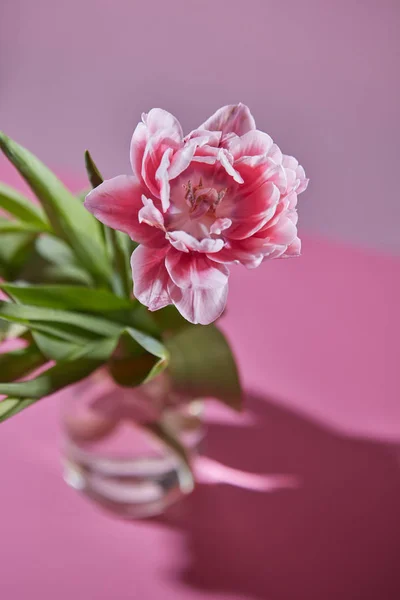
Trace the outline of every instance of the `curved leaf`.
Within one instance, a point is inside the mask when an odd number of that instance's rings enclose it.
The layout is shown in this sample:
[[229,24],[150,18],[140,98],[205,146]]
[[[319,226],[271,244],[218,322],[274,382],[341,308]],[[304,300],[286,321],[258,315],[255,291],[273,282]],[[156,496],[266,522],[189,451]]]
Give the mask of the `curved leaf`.
[[90,275],[82,269],[74,265],[52,265],[44,266],[39,272],[34,274],[34,278],[28,280],[42,283],[51,282],[57,284],[73,284],[87,287],[93,285],[93,281]]
[[169,358],[169,353],[166,347],[159,341],[153,337],[142,332],[132,327],[127,327],[126,331],[138,344],[148,352],[161,359],[162,360],[167,362]]
[[27,347],[6,353],[0,354],[0,381],[3,383],[10,382],[25,376],[32,371],[46,363],[46,359],[36,347],[32,346],[27,346]]
[[110,264],[107,257],[99,223],[85,208],[79,199],[75,197],[43,163],[27,150],[0,132],[0,147],[28,184],[41,202],[43,207],[56,234],[69,244],[81,263],[92,274],[96,281],[109,284],[112,276]]
[[237,367],[231,351],[223,334],[213,325],[207,326],[189,326],[167,340],[165,344],[170,353],[170,361],[169,370],[174,386],[177,390],[194,398],[207,397],[215,397],[236,410],[240,410],[242,403],[242,394]]
[[32,252],[36,234],[28,233],[4,233],[1,235],[0,252],[0,277],[11,281],[18,277],[22,269]]
[[146,381],[149,375],[155,367],[158,362],[154,356],[148,353],[146,353],[140,356],[117,358],[112,358],[109,360],[108,367],[109,371],[115,382],[124,387],[135,387]]
[[0,217],[0,234],[9,233],[31,233],[35,234],[46,232],[50,229],[44,224],[32,223],[21,221],[7,219]]
[[25,333],[27,329],[25,326],[14,323],[9,322],[0,320],[0,343],[6,340],[18,338]]
[[75,326],[83,330],[105,337],[119,336],[122,330],[124,329],[122,325],[100,317],[72,312],[35,306],[31,306],[16,304],[10,302],[0,301],[0,318],[9,321],[18,322],[24,324],[28,323],[41,322],[46,325],[57,324],[65,324],[69,326]]
[[35,306],[48,307],[58,309],[105,313],[110,311],[129,310],[134,305],[129,300],[121,298],[106,290],[102,289],[92,289],[75,286],[59,285],[16,285],[5,283],[0,283],[0,288],[16,301],[20,303]]
[[[127,344],[119,344],[120,355],[110,360],[109,369],[111,374],[116,382],[121,385],[129,387],[134,387],[142,383],[149,381],[162,372],[167,367],[169,359],[169,355],[168,351],[164,345],[156,339],[136,329],[130,327],[125,329],[121,342],[127,336],[134,342],[133,345]],[[137,347],[142,348],[146,353],[141,355],[137,352]]]
[[76,265],[76,259],[70,247],[62,240],[50,235],[41,235],[36,241],[35,246],[38,253],[42,258],[51,263],[58,265],[72,264]]
[[29,399],[9,398],[0,401],[0,423],[17,414],[29,406],[37,401],[37,399]]
[[190,326],[188,322],[179,312],[174,305],[169,305],[151,314],[153,318],[163,332],[176,332],[189,326]]
[[0,384],[0,394],[4,390],[10,396],[0,402],[0,423],[20,412],[24,409],[38,401],[43,397],[50,395],[67,386],[86,378],[93,372],[103,365],[115,348],[116,340],[103,340],[101,343],[82,349],[81,353],[76,354],[75,359],[67,363],[61,362],[56,365],[34,379],[26,382],[7,384]]
[[89,180],[93,188],[98,187],[103,182],[103,178],[100,173],[88,149],[85,152],[85,165]]
[[[21,281],[32,283],[43,283],[50,282],[54,284],[66,283],[83,286],[93,286],[94,282],[92,276],[84,268],[79,266],[76,259],[71,250],[66,243],[59,239],[45,234],[42,234],[35,239],[34,248],[30,247],[30,252],[26,253],[22,266],[19,270],[18,277]],[[12,278],[5,277],[9,282],[16,278]]]
[[[130,237],[126,234],[112,229],[104,225],[101,225],[109,257],[114,267],[113,280],[113,289],[117,295],[129,297],[131,294],[133,286],[131,272],[130,261],[130,257],[132,253]],[[92,157],[89,151],[85,150],[85,165],[89,180],[93,189],[97,187],[103,182],[103,178]]]
[[131,242],[127,234],[109,229],[110,236],[110,240],[113,245],[114,253],[114,258],[113,262],[116,272],[118,275],[118,280],[117,285],[120,290],[121,295],[128,297],[131,295],[133,289],[133,285],[130,262],[130,259],[132,252],[130,244]]
[[62,361],[57,364],[35,378],[27,381],[12,383],[0,383],[0,394],[21,398],[32,398],[39,399],[47,396],[77,381],[86,377],[105,362],[115,348],[117,341],[116,339],[105,339],[100,342],[83,348],[78,352],[67,362]]
[[84,344],[78,344],[75,342],[69,341],[41,331],[32,331],[32,336],[36,345],[40,351],[48,360],[63,361],[68,360],[69,357],[80,348],[84,346]]
[[16,190],[0,182],[0,207],[11,215],[23,221],[34,224],[43,225],[48,229],[49,229],[48,221],[44,212],[40,206],[36,205]]
[[[48,323],[44,321],[29,321],[12,317],[7,317],[8,320],[13,323],[25,326],[31,333],[38,332],[55,337],[80,347],[92,342],[97,339],[101,339],[101,336],[93,334],[78,327],[62,323]],[[1,320],[4,317],[0,317]]]

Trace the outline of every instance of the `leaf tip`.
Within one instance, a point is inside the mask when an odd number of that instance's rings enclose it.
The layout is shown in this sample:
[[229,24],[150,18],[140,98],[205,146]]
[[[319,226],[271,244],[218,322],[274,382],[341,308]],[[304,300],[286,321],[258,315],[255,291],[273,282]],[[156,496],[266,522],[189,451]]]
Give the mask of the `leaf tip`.
[[0,129],[0,147],[3,151],[5,146],[6,145],[10,138],[2,131]]
[[86,171],[90,182],[93,188],[97,187],[103,182],[103,178],[92,157],[89,150],[86,149],[84,154]]

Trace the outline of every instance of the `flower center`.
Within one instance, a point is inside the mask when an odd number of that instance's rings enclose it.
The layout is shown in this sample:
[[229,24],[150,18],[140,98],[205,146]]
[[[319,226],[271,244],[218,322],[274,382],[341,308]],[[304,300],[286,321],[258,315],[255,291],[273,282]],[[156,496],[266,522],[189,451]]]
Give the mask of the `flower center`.
[[190,209],[189,212],[190,219],[196,219],[208,213],[212,216],[215,216],[215,211],[227,192],[227,188],[223,188],[218,191],[215,187],[204,187],[203,184],[202,178],[200,178],[198,185],[193,186],[190,180],[185,184],[183,186],[185,190],[185,200]]

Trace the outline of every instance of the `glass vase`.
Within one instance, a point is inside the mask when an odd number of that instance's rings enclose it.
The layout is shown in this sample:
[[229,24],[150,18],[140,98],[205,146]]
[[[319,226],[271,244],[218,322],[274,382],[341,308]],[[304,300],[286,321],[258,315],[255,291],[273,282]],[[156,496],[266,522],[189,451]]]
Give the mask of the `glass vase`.
[[64,396],[62,406],[64,480],[70,485],[103,507],[122,517],[135,519],[158,515],[193,489],[193,476],[185,461],[172,444],[160,438],[159,430],[180,441],[190,459],[195,458],[204,435],[201,401],[188,401],[172,392],[167,375],[162,374],[150,382],[134,388],[118,387],[104,370],[71,387]]

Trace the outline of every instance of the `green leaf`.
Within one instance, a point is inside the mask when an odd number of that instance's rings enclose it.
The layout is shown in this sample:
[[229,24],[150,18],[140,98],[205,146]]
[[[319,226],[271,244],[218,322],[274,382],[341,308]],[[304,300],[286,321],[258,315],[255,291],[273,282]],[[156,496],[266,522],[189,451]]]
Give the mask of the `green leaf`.
[[0,132],[0,147],[10,161],[17,169],[41,202],[43,207],[56,234],[69,244],[79,260],[99,283],[110,283],[112,275],[110,263],[108,262],[99,224],[97,220],[87,211],[78,198],[71,194],[52,172],[31,153]]
[[[88,177],[93,190],[94,189],[103,183],[103,178],[90,153],[87,149],[84,156],[85,160],[85,166]],[[102,238],[105,244],[108,256],[112,263],[114,259],[114,245],[113,240],[115,232],[104,224],[99,222]],[[115,280],[115,273],[113,273],[113,283]],[[85,197],[83,197],[81,201],[85,202]],[[113,290],[115,291],[115,285],[113,285]]]
[[12,262],[17,254],[21,252],[21,249],[25,249],[27,246],[32,244],[34,237],[32,234],[20,233],[14,233],[12,234],[6,234],[2,235],[1,239],[0,250],[0,262],[8,264]]
[[105,313],[111,311],[127,310],[131,309],[133,305],[129,300],[121,298],[104,289],[92,289],[75,286],[57,285],[16,285],[5,283],[0,283],[0,288],[16,301],[22,304],[68,310],[95,313]]
[[160,359],[165,362],[168,362],[169,356],[168,350],[161,342],[154,338],[132,327],[128,327],[126,330],[129,335],[142,347],[148,352],[152,354]]
[[34,278],[30,280],[42,283],[50,282],[60,284],[71,284],[83,286],[90,286],[94,284],[89,274],[77,266],[67,264],[63,266],[53,265],[45,266],[37,273],[33,274]]
[[152,317],[159,327],[164,333],[176,332],[189,326],[188,322],[179,312],[174,305],[169,305],[162,309],[152,313]]
[[0,401],[0,423],[17,414],[29,406],[37,401],[37,399],[29,399],[9,398]]
[[168,339],[165,344],[170,354],[169,372],[176,390],[192,398],[211,397],[218,399],[236,410],[240,410],[242,403],[242,393],[236,364],[228,344],[223,334],[213,325],[206,326],[189,326]]
[[[136,329],[130,327],[125,330],[120,342],[117,356],[111,359],[109,365],[110,372],[116,382],[121,385],[129,387],[133,387],[142,383],[149,381],[159,374],[167,367],[169,359],[169,353],[163,344],[156,339]],[[133,345],[125,342],[127,337],[133,342]],[[145,354],[140,355],[140,349],[146,350]]]
[[72,264],[76,265],[76,259],[70,247],[62,240],[49,235],[41,235],[36,241],[35,246],[37,251],[42,258],[51,263],[58,265]]
[[117,340],[106,339],[100,342],[82,349],[75,357],[68,362],[60,362],[36,378],[25,382],[4,384],[0,384],[0,394],[6,393],[9,397],[0,402],[0,422],[4,421],[42,398],[50,395],[63,388],[87,377],[104,363],[114,350]]
[[36,205],[16,190],[0,182],[0,207],[11,215],[22,221],[42,226],[45,228],[49,229],[49,224],[45,214],[41,207]]
[[[104,238],[106,245],[109,257],[114,267],[113,278],[113,289],[117,295],[129,297],[133,288],[130,264],[130,255],[132,254],[130,238],[124,233],[116,231],[102,224]],[[103,178],[92,157],[89,151],[85,150],[85,164],[88,177],[93,189],[97,187],[103,183]]]
[[118,275],[118,281],[117,285],[122,295],[126,297],[130,297],[133,287],[130,262],[130,257],[132,253],[130,243],[130,238],[125,233],[109,229],[114,250],[114,259],[113,263],[115,267],[115,271]]
[[[86,343],[96,337],[111,337],[121,335],[123,331],[132,326],[136,329],[140,327],[143,333],[153,337],[158,335],[158,329],[151,323],[142,322],[141,311],[137,311],[135,307],[125,310],[101,312],[100,316],[38,306],[15,304],[11,302],[0,301],[0,320],[23,325],[28,327],[34,331],[38,331],[79,344]],[[83,295],[81,305],[82,307],[84,299]],[[17,286],[19,291],[22,287]],[[9,284],[0,284],[5,286]]]
[[38,321],[47,324],[65,324],[69,326],[75,326],[85,331],[88,331],[103,337],[109,337],[118,336],[123,329],[122,325],[100,317],[72,312],[41,307],[16,304],[10,302],[0,301],[0,319],[26,324]]
[[103,178],[94,162],[89,150],[85,150],[85,165],[89,180],[93,188],[98,187],[103,182]]
[[7,219],[0,217],[0,234],[9,233],[30,233],[37,234],[49,231],[49,228],[44,224],[30,223],[22,221],[13,220]]
[[42,355],[38,349],[33,346],[27,346],[27,347],[6,353],[0,354],[0,381],[3,383],[13,381],[27,375],[28,373],[41,366],[46,363],[46,358]]
[[141,356],[134,356],[122,358],[111,358],[108,363],[109,371],[115,382],[124,387],[135,387],[146,381],[149,375],[155,367],[158,362],[154,356],[148,353],[146,353]]
[[[6,317],[11,321],[25,326],[31,333],[35,332],[39,332],[62,339],[80,347],[97,339],[101,339],[101,336],[93,334],[78,327],[62,323],[48,323],[45,321],[31,321],[15,318]],[[0,316],[0,320],[4,317]]]
[[125,331],[143,348],[150,354],[160,359],[154,364],[144,380],[145,382],[149,381],[165,370],[168,365],[169,359],[169,353],[166,347],[156,339],[136,329],[130,327]]
[[[54,360],[58,361],[65,360],[69,360],[78,352],[91,341],[90,338],[78,341],[68,340],[64,338],[39,331],[32,331],[33,339],[43,355],[50,360]],[[142,381],[157,361],[154,359],[153,355],[148,355],[151,361],[145,360],[143,356],[146,351],[136,342],[132,338],[127,332],[123,332],[119,340],[119,346],[125,349],[129,348],[128,352],[124,352],[130,356],[140,357],[140,363],[136,368],[136,372],[144,373],[141,377],[140,381]],[[126,346],[129,340],[131,341],[131,346]],[[71,334],[71,329],[70,327],[67,334]]]
[[121,311],[102,313],[98,316],[43,307],[17,304],[10,302],[0,301],[0,320],[16,323],[27,326],[33,331],[39,331],[80,345],[99,337],[110,337],[119,336],[129,326],[137,323],[142,326],[141,319],[136,316],[136,311],[131,309]]
[[28,233],[2,233],[0,247],[0,277],[9,280],[13,280],[18,276],[29,257],[31,255],[36,234]]
[[[34,398],[38,399],[47,396],[77,380],[86,376],[90,373],[92,369],[88,369],[86,362],[82,360],[77,360],[67,364],[59,363],[36,378],[25,382],[9,383],[0,383],[0,394],[22,398]],[[89,365],[92,367],[92,360]],[[97,367],[98,363],[95,361]]]
[[23,281],[34,283],[65,283],[88,286],[94,286],[94,281],[90,274],[77,264],[76,258],[66,243],[59,239],[42,233],[35,241],[35,246],[24,260],[23,268],[19,270],[18,278]]
[[115,348],[117,341],[116,339],[105,339],[100,342],[81,349],[72,356],[66,361],[61,361],[37,377],[28,381],[12,383],[0,383],[0,394],[22,398],[41,398],[49,395],[68,385],[85,377],[105,362]]
[[101,339],[91,343],[87,344],[87,346],[75,349],[68,357],[68,361],[74,361],[80,359],[100,361],[103,363],[109,359],[116,347],[118,342],[118,336],[114,336]]
[[10,339],[14,339],[19,337],[25,333],[27,329],[25,326],[21,325],[0,320],[0,342]]
[[[119,322],[123,322],[127,325],[140,330],[154,337],[161,339],[162,335],[162,329],[159,327],[154,318],[155,313],[150,312],[146,307],[138,302],[137,301],[134,309],[129,316],[121,313],[121,320],[118,319]],[[117,319],[117,315],[113,315],[113,319]]]
[[80,348],[84,346],[84,344],[79,344],[51,335],[38,331],[32,331],[32,335],[35,343],[39,350],[48,360],[65,361]]

